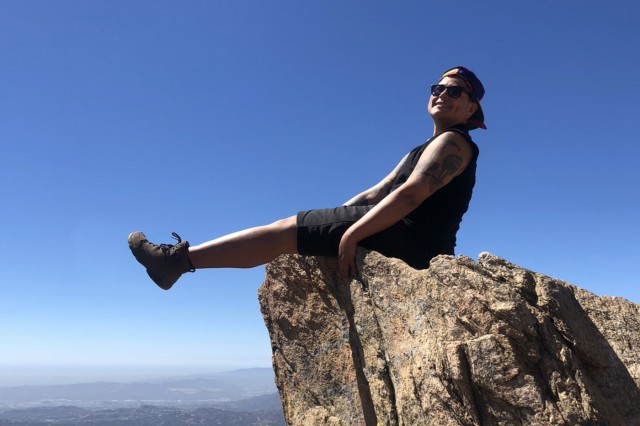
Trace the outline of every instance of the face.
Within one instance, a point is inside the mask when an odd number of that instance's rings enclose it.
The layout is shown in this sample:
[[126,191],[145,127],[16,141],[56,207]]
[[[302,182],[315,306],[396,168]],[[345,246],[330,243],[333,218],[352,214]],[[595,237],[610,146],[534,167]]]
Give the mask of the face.
[[[434,120],[442,122],[450,125],[462,123],[466,123],[473,114],[477,108],[476,102],[472,100],[467,93],[463,93],[457,98],[451,98],[446,90],[439,95],[431,95],[428,106],[428,111]],[[458,78],[447,76],[437,83],[446,86],[461,86],[470,91],[471,89],[465,81]]]

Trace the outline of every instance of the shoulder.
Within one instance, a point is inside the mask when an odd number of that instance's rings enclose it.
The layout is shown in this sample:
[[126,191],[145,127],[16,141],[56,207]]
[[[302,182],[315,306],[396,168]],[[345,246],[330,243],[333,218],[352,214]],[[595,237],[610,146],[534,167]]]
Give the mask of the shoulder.
[[474,157],[477,157],[479,153],[479,149],[471,137],[466,129],[462,129],[455,127],[447,129],[432,140],[432,143],[440,148],[450,148],[457,151],[466,153]]
[[471,139],[466,135],[454,129],[447,130],[436,136],[429,145],[429,150],[434,151],[443,151],[456,152],[467,155],[473,155],[477,149],[477,148]]

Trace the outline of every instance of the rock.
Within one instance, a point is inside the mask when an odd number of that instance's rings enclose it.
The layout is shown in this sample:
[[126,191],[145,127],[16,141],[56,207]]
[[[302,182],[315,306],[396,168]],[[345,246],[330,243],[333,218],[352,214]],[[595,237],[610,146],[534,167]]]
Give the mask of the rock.
[[288,425],[608,425],[640,425],[640,306],[622,299],[596,296],[570,284],[521,268],[488,253],[481,254],[477,263],[466,257],[438,256],[427,270],[413,270],[403,262],[361,249],[357,255],[361,277],[349,282],[340,279],[334,258],[283,256],[268,265],[266,278],[258,293],[262,312],[271,339],[276,380]]

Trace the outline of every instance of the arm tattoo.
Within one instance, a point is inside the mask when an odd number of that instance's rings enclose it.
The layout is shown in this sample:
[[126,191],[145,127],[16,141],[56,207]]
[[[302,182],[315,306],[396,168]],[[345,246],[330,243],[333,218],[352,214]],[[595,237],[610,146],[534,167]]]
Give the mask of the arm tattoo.
[[343,205],[348,206],[364,206],[370,204],[370,203],[367,198],[364,194],[360,194],[348,202]]
[[350,206],[356,206],[375,205],[391,193],[403,166],[406,162],[408,157],[408,153],[400,162],[393,171],[378,184],[366,191],[354,197],[343,205]]
[[387,179],[383,182],[382,187],[381,187],[376,191],[376,195],[379,195],[380,193],[384,193],[383,198],[391,192],[391,189],[393,185],[394,179]]
[[463,159],[459,156],[454,154],[449,154],[442,160],[442,164],[436,161],[434,161],[426,165],[426,168],[420,170],[420,175],[423,181],[428,181],[430,187],[434,192],[444,185],[444,180],[448,177],[456,174],[458,170],[463,163]]
[[461,150],[460,146],[453,140],[451,139],[446,139],[445,142],[445,147],[451,147],[455,148],[459,153]]

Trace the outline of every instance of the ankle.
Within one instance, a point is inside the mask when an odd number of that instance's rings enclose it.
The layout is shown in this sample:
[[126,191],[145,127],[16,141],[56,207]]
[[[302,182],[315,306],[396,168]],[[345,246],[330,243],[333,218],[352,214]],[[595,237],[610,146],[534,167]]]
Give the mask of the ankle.
[[191,259],[191,248],[188,244],[185,251],[185,256],[189,265],[189,272],[195,272],[196,270],[196,268],[193,263]]
[[189,246],[186,251],[186,256],[190,266],[191,270],[194,271],[197,269],[201,269],[202,267],[200,262],[199,261],[198,251],[197,248],[196,248]]

